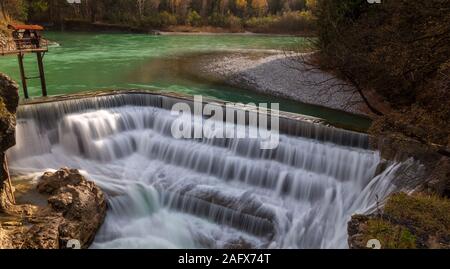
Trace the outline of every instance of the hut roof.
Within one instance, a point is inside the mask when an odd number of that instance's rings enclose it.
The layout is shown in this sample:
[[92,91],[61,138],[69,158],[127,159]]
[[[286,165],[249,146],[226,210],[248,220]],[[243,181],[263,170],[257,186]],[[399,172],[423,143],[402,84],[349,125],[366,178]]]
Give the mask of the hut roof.
[[38,25],[25,25],[9,24],[8,27],[8,29],[11,29],[16,31],[21,30],[30,30],[41,31],[45,29],[42,26]]

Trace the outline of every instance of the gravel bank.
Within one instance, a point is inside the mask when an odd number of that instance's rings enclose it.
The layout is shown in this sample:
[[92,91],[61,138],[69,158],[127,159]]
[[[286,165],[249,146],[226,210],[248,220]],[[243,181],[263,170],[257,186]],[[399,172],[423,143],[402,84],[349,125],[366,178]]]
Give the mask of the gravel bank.
[[298,55],[287,55],[282,52],[275,52],[240,52],[228,53],[224,55],[210,55],[203,57],[199,57],[199,67],[201,75],[217,80],[225,82],[230,85],[248,89],[267,94],[291,99],[305,103],[323,106],[357,114],[368,115],[367,109],[365,108],[359,95],[355,94],[349,86],[342,86],[343,82],[336,79],[331,75],[325,72],[318,70],[310,71],[305,65],[298,61]]

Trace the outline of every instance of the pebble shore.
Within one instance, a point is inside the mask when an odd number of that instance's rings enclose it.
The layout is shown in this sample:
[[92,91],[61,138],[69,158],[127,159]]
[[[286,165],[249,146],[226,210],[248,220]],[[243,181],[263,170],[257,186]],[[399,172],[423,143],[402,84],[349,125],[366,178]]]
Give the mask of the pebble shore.
[[289,54],[282,52],[269,51],[264,53],[260,52],[238,52],[228,53],[224,55],[217,55],[200,59],[200,72],[204,75],[217,80],[223,81],[233,86],[244,88],[271,95],[288,98],[294,100],[305,103],[323,106],[357,114],[367,115],[360,96],[349,86],[342,81],[333,77],[332,75],[320,70],[313,70],[299,60],[309,55]]

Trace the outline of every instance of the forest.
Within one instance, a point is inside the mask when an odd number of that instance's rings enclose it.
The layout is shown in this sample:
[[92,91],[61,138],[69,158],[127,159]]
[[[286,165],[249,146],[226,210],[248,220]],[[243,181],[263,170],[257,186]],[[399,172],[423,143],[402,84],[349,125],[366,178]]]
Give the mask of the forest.
[[310,31],[313,27],[314,18],[311,11],[316,5],[316,0],[179,0],[82,0],[78,3],[70,3],[66,0],[3,0],[0,7],[4,17],[11,17],[22,20],[29,20],[43,22],[49,22],[57,25],[63,24],[65,20],[77,20],[91,22],[100,22],[146,28],[162,28],[179,25],[191,27],[199,27],[208,26],[225,28],[237,32],[247,29],[257,32],[303,32]]

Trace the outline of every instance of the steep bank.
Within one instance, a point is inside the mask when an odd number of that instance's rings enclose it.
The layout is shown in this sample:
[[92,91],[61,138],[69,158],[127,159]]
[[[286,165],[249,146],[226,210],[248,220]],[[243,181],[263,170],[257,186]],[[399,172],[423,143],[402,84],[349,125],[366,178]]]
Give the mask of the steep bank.
[[282,97],[309,104],[318,105],[366,116],[369,115],[367,108],[364,107],[362,100],[351,88],[341,81],[336,79],[332,75],[317,69],[313,70],[299,61],[300,55],[278,51],[256,52],[247,52],[231,52],[224,55],[212,54],[201,56],[197,59],[197,68],[200,72],[200,76],[219,81],[224,82],[233,86],[244,88],[266,94]]

